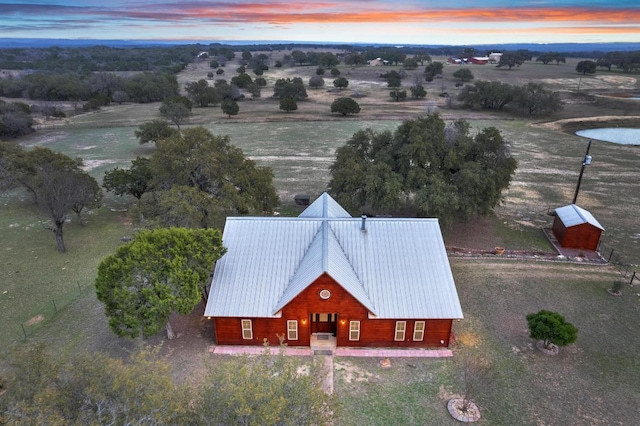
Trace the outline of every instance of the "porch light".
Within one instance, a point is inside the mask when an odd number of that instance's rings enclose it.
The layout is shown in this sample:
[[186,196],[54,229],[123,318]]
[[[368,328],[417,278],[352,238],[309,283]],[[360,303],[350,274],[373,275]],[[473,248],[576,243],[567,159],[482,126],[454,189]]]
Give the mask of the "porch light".
[[301,322],[304,326],[307,322],[307,320],[306,319],[302,319]]
[[346,320],[342,319],[344,320],[341,320],[341,324],[344,325],[346,324]]

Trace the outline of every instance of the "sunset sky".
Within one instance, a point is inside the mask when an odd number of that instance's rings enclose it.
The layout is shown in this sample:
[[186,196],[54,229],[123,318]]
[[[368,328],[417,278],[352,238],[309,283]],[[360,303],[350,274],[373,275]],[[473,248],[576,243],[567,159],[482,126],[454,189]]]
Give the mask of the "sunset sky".
[[298,1],[292,0],[240,1],[72,0],[42,0],[8,1],[0,0],[0,38],[136,39],[147,40],[189,40],[205,42],[247,40],[411,44],[444,44],[640,42],[640,0],[553,0],[521,1],[486,0],[412,1],[370,0],[343,1],[335,0]]

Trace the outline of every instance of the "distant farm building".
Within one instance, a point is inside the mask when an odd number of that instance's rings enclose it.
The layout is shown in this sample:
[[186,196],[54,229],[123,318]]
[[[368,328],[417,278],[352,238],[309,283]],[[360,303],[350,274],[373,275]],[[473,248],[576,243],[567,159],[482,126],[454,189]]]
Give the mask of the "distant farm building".
[[596,251],[600,241],[601,235],[604,230],[602,226],[593,216],[590,212],[575,205],[571,204],[563,207],[557,208],[552,230],[561,247]]
[[490,63],[499,63],[503,54],[502,53],[494,52],[492,53],[490,53],[488,57]]
[[447,60],[448,63],[453,64],[459,65],[463,63],[462,59],[459,58],[449,57]]
[[469,63],[483,65],[487,64],[489,61],[489,57],[471,57],[473,58],[468,58],[467,62]]
[[380,58],[376,58],[369,61],[368,62],[369,65],[372,66],[379,66],[388,65],[388,61]]

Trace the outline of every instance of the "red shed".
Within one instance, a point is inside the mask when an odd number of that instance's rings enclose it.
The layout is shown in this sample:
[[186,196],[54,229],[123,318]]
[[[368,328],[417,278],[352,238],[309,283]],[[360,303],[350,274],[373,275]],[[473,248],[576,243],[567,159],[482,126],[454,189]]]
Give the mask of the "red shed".
[[437,219],[375,218],[354,218],[326,193],[312,203],[299,217],[240,217],[227,219],[222,240],[228,252],[216,263],[205,314],[213,323],[217,343],[221,345],[262,345],[265,340],[273,346],[285,341],[289,346],[308,346],[321,335],[335,339],[336,346],[365,347],[448,347],[453,319],[462,318],[462,311]]
[[591,213],[574,204],[555,209],[556,214],[553,225],[553,232],[562,247],[596,251],[598,247],[602,233],[604,229]]

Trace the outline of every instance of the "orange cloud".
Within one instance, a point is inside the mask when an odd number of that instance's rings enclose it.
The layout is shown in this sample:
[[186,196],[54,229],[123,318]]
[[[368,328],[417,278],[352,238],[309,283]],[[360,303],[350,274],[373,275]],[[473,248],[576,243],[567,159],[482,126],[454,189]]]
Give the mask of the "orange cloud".
[[499,9],[448,9],[426,10],[415,9],[393,10],[349,10],[348,3],[341,4],[323,3],[292,3],[288,4],[246,4],[212,8],[201,8],[181,9],[179,13],[184,17],[237,22],[267,22],[273,24],[319,23],[408,23],[441,21],[448,22],[601,22],[614,23],[636,23],[640,21],[640,9],[627,9],[601,8],[597,9],[581,8],[521,8]]

